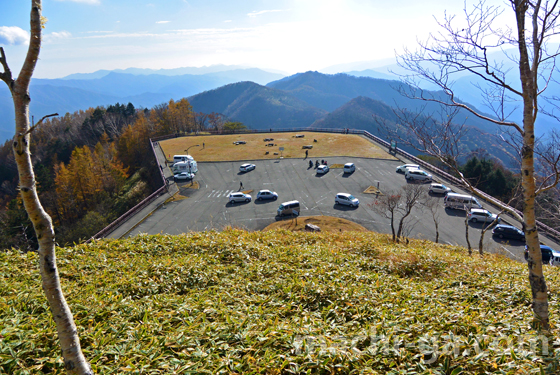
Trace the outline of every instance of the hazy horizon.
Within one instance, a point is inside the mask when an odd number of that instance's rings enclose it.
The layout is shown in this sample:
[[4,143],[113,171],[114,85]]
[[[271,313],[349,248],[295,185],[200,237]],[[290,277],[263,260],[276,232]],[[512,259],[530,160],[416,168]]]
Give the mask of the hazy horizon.
[[[393,58],[404,47],[415,48],[418,39],[422,40],[437,29],[436,17],[441,19],[445,13],[460,14],[464,4],[437,0],[419,3],[411,0],[389,3],[384,1],[336,0],[282,0],[273,2],[264,0],[251,0],[240,3],[220,0],[163,0],[158,2],[94,0],[44,0],[42,13],[48,20],[44,32],[44,41],[34,78],[60,78],[71,74],[130,68],[169,69],[218,65],[238,65],[282,72],[287,75],[308,71],[322,71],[334,66]],[[3,5],[3,11],[0,15],[0,45],[4,47],[12,71],[17,75],[27,51],[30,1],[11,1]]]

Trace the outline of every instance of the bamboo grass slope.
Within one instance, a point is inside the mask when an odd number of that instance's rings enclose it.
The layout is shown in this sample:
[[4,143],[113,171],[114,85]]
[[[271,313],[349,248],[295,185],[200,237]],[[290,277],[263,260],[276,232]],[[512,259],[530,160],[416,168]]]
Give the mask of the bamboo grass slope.
[[[409,374],[559,373],[560,345],[557,317],[553,313],[551,337],[539,336],[528,324],[532,319],[531,296],[526,280],[526,266],[498,255],[467,257],[466,249],[413,240],[409,245],[391,243],[389,236],[370,232],[308,233],[283,231],[253,232],[229,230],[222,232],[199,232],[178,236],[142,235],[126,240],[102,241],[57,250],[60,275],[78,327],[84,353],[97,374],[191,374],[265,374],[350,373]],[[12,374],[65,373],[48,307],[39,287],[36,253],[0,253],[0,373]],[[545,271],[550,287],[550,311],[558,312],[559,269],[546,266]]]

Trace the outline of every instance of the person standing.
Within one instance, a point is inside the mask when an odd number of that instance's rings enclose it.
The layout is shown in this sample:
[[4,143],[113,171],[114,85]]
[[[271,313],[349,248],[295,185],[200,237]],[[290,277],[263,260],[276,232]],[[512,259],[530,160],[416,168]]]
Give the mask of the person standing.
[[239,190],[240,192],[243,188],[243,184],[241,181],[240,184]]

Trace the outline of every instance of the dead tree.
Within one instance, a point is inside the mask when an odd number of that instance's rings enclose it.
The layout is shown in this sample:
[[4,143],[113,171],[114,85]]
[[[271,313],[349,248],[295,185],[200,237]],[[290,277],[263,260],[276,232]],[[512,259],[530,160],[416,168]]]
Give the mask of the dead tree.
[[429,212],[433,220],[435,228],[435,242],[439,244],[439,209],[438,211],[439,205],[439,200],[431,196],[426,195],[426,197],[421,203]]
[[[505,205],[499,206],[523,222],[529,254],[528,265],[529,280],[532,292],[533,311],[536,325],[546,330],[550,330],[547,288],[543,272],[535,212],[535,198],[538,194],[553,188],[559,181],[558,159],[555,155],[548,159],[550,174],[537,186],[538,175],[535,171],[536,146],[535,141],[535,123],[541,107],[540,99],[545,98],[544,93],[555,69],[559,50],[549,46],[551,38],[560,32],[558,21],[560,6],[557,1],[537,0],[506,0],[507,6],[487,6],[484,1],[479,1],[470,9],[465,9],[462,19],[447,15],[439,23],[441,30],[437,35],[431,35],[426,42],[421,42],[417,51],[406,51],[399,59],[399,64],[412,73],[402,79],[414,88],[408,94],[418,99],[438,103],[447,108],[461,109],[501,127],[510,129],[519,135],[518,151],[520,155],[523,201],[523,216]],[[487,115],[457,98],[453,89],[455,78],[469,73],[475,82],[472,87],[479,90],[493,116]],[[425,91],[418,85],[421,80],[435,85],[447,95],[443,100]],[[515,17],[513,28],[497,28],[506,13]],[[521,122],[513,120],[510,105],[513,101],[518,104],[523,116]],[[505,58],[497,61],[491,56],[491,52],[500,52]],[[505,61],[509,64],[513,62],[515,68],[511,73]],[[442,129],[443,134],[453,137],[453,132]],[[430,144],[431,148],[437,149],[438,145]]]
[[[414,184],[409,184],[396,191],[390,191],[386,194],[378,197],[374,203],[368,205],[373,211],[390,220],[393,241],[398,242],[403,235],[408,235],[413,226],[409,225],[408,220],[413,209],[419,202],[424,193],[424,189],[422,185]],[[395,227],[395,222],[398,217],[398,228]]]
[[12,96],[14,104],[16,121],[15,135],[12,143],[19,176],[19,188],[24,205],[33,225],[38,242],[39,263],[43,289],[49,304],[56,325],[64,362],[64,366],[68,374],[93,374],[91,368],[82,353],[79,339],[73,317],[62,292],[56,261],[54,229],[50,216],[44,210],[37,194],[35,177],[32,164],[29,146],[31,133],[47,116],[40,120],[35,127],[30,127],[29,120],[29,106],[30,102],[29,85],[40,53],[43,22],[41,14],[42,8],[41,0],[32,0],[30,20],[31,29],[29,47],[23,66],[17,78],[13,79],[4,50],[0,46],[0,60],[3,70],[0,74],[0,78],[7,84]]

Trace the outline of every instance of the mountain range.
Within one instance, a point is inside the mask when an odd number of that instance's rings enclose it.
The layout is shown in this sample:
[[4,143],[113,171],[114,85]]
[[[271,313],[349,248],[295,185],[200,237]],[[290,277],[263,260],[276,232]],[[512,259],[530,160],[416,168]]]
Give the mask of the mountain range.
[[[53,113],[63,114],[100,106],[106,106],[117,103],[133,103],[135,107],[149,108],[159,104],[166,103],[171,99],[179,99],[235,82],[248,81],[264,84],[283,77],[283,74],[269,72],[254,68],[239,68],[227,70],[220,66],[203,68],[187,68],[164,70],[130,69],[123,71],[100,71],[88,74],[75,74],[59,79],[32,79],[30,87],[30,113],[37,118]],[[3,83],[0,87],[0,143],[13,136],[15,117],[10,92]],[[186,71],[192,73],[175,75]]]
[[[379,120],[396,126],[398,120],[394,112],[394,108],[404,108],[412,112],[436,113],[439,109],[438,105],[407,98],[398,93],[399,88],[406,89],[401,82],[361,77],[356,77],[345,74],[328,75],[316,72],[306,72],[283,78],[263,86],[248,82],[236,83],[195,95],[189,98],[194,110],[207,113],[216,112],[224,114],[233,120],[240,121],[254,129],[303,127],[320,128],[350,128],[363,129],[382,138],[386,138],[386,134],[379,130]],[[510,153],[506,146],[500,144],[488,135],[497,133],[498,127],[490,122],[482,120],[465,111],[459,111],[455,121],[467,124],[469,129],[463,145],[465,153],[481,148],[509,165]],[[431,92],[433,96],[441,100],[446,100],[442,92]],[[419,154],[414,149],[407,149],[414,154]]]
[[[61,114],[103,105],[132,102],[136,107],[149,108],[173,99],[188,97],[195,111],[208,113],[219,112],[232,120],[242,122],[251,128],[260,129],[302,127],[360,128],[381,136],[373,116],[381,117],[389,122],[394,121],[393,108],[402,108],[412,111],[437,112],[439,108],[435,104],[409,99],[398,91],[411,91],[409,87],[399,81],[387,79],[390,75],[372,70],[352,71],[348,74],[325,74],[317,72],[305,72],[286,77],[280,74],[256,69],[235,69],[227,70],[223,67],[207,68],[183,68],[170,70],[129,69],[122,71],[101,71],[84,75],[73,75],[59,79],[33,79],[30,90],[31,98],[31,113],[37,117],[55,112]],[[466,123],[473,129],[467,149],[484,148],[504,161],[508,153],[494,144],[483,133],[495,134],[498,130],[495,125],[464,112],[460,112],[456,121]],[[13,110],[8,89],[0,86],[0,141],[13,135]],[[435,98],[446,100],[442,92],[430,92]],[[180,74],[186,72],[201,74]]]

